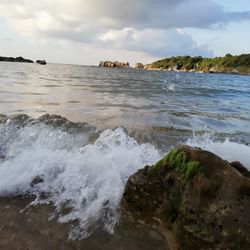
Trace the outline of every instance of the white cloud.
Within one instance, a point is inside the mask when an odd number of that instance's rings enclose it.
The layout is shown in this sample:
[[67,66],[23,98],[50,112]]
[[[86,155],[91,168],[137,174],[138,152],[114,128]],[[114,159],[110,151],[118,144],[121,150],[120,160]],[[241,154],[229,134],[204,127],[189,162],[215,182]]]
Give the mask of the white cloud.
[[[222,7],[211,0],[147,0],[124,0],[90,0],[42,0],[38,1],[22,0],[2,0],[0,4],[2,10],[0,14],[8,17],[13,20],[26,19],[36,20],[37,22],[34,27],[38,24],[43,21],[43,17],[39,19],[39,12],[46,13],[46,17],[55,20],[64,24],[68,27],[85,25],[92,26],[97,26],[102,28],[119,29],[126,27],[143,28],[158,28],[165,29],[175,27],[209,27],[214,24],[232,21],[238,21],[244,19],[250,19],[250,11],[238,12],[225,12]],[[53,28],[49,22],[46,28]]]
[[182,54],[194,54],[211,55],[211,51],[207,50],[206,46],[200,46],[193,40],[191,36],[182,31],[187,27],[202,28],[210,28],[215,25],[224,24],[231,21],[238,21],[246,19],[250,19],[250,11],[238,12],[226,12],[222,7],[211,0],[129,0],[124,1],[120,0],[49,0],[32,1],[28,0],[1,0],[0,5],[0,16],[4,17],[8,22],[11,28],[21,35],[38,39],[55,39],[72,41],[106,47],[136,51],[143,51],[153,55],[160,56]]
[[184,54],[195,55],[211,56],[212,52],[205,47],[200,46],[192,39],[193,38],[180,29],[170,29],[166,30],[156,29],[151,29],[137,30],[133,28],[125,28],[121,30],[110,30],[100,36],[100,40],[107,46],[111,46],[118,49],[125,48],[129,50],[144,51],[158,56],[175,55],[177,54],[182,55]]

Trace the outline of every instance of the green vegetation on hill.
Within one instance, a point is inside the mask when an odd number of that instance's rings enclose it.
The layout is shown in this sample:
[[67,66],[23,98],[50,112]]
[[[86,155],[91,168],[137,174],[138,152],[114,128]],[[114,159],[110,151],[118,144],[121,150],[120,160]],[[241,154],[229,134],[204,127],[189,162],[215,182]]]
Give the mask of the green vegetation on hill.
[[156,69],[169,70],[192,71],[198,71],[216,73],[233,73],[246,74],[250,74],[250,54],[244,54],[237,56],[233,56],[230,54],[226,54],[225,57],[204,58],[200,56],[195,57],[185,56],[180,56],[163,59],[152,63],[152,64],[147,65],[147,69]]

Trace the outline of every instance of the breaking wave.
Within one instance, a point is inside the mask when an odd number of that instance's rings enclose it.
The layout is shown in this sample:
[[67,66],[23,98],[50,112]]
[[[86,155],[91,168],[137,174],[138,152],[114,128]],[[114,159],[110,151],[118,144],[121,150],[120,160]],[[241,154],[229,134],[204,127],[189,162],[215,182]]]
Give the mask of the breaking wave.
[[215,139],[211,134],[207,133],[206,134],[197,136],[195,135],[187,140],[186,144],[191,146],[198,147],[203,148],[201,149],[207,150],[216,154],[222,158],[230,162],[237,161],[239,161],[244,165],[250,170],[250,147],[247,145],[242,144],[237,142],[231,141],[227,138],[225,140],[221,141]]
[[0,124],[0,135],[1,139],[0,150],[1,154],[0,165],[0,196],[31,195],[37,196],[33,204],[51,203],[55,208],[55,216],[61,222],[70,222],[76,224],[72,229],[69,237],[73,239],[87,236],[99,226],[112,233],[118,218],[117,207],[122,195],[128,177],[147,164],[152,164],[161,157],[159,153],[151,144],[140,144],[135,140],[127,135],[123,129],[119,128],[112,130],[108,129],[99,134],[93,143],[89,142],[90,132],[71,133],[55,127],[47,125],[42,122],[28,123],[21,127],[19,123],[6,120],[5,124]]
[[[69,235],[70,239],[84,238],[91,234],[96,228],[100,227],[108,232],[112,232],[119,218],[119,214],[117,210],[127,179],[140,168],[148,164],[153,164],[161,157],[161,153],[150,143],[139,143],[127,134],[123,128],[117,128],[113,130],[107,129],[101,132],[85,123],[73,123],[62,117],[55,115],[45,115],[37,119],[32,119],[24,114],[11,117],[0,116],[0,197],[10,197],[18,195],[30,195],[36,197],[30,205],[51,204],[54,208],[54,213],[51,218],[56,218],[59,222],[72,224]],[[250,169],[250,147],[227,139],[223,141],[216,140],[209,134],[200,135],[187,139],[186,144],[211,151],[229,161],[240,161]],[[176,133],[181,131],[173,131]]]

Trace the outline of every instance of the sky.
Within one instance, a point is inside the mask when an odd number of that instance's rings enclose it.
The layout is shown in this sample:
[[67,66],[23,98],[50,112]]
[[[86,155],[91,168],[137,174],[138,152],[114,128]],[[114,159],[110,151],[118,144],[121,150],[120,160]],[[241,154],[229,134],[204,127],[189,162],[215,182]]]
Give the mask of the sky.
[[103,60],[115,60],[128,62],[132,65],[137,62],[148,63],[161,58],[179,55],[200,55],[206,57],[222,56],[228,53],[235,55],[245,53],[250,53],[250,0],[131,0],[46,0],[0,0],[0,56],[21,56],[35,60],[44,58],[47,62],[92,65],[96,65]]

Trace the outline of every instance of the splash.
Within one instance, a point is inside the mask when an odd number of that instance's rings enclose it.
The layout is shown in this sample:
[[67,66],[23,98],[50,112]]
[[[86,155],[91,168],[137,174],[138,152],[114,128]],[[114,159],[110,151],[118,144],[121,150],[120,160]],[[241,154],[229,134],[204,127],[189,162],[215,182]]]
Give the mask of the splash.
[[223,141],[219,141],[215,140],[213,136],[209,133],[199,136],[194,135],[193,138],[188,139],[186,143],[187,145],[199,147],[205,150],[207,150],[216,154],[222,158],[230,162],[237,161],[239,161],[244,165],[250,170],[250,147],[246,145],[231,141],[227,138]]
[[173,82],[172,84],[168,84],[167,87],[168,90],[174,92],[175,90],[175,85]]
[[[112,130],[106,130],[101,133],[94,143],[89,143],[89,134],[85,133],[71,134],[58,128],[54,128],[41,123],[37,123],[19,128],[0,125],[0,133],[2,140],[0,146],[0,150],[4,156],[0,161],[0,196],[10,196],[32,194],[37,197],[33,204],[51,203],[55,208],[55,212],[54,216],[62,223],[70,222],[75,225],[70,232],[69,237],[73,239],[85,237],[92,233],[97,227],[101,227],[105,230],[112,232],[118,219],[117,207],[122,195],[126,181],[130,175],[147,164],[151,164],[160,158],[159,152],[150,144],[140,144],[135,140],[127,135],[123,129],[119,128]],[[46,194],[46,198],[42,194]]]
[[161,88],[167,92],[171,91],[169,92],[175,92],[175,84],[173,83],[168,84],[163,86],[165,87]]

